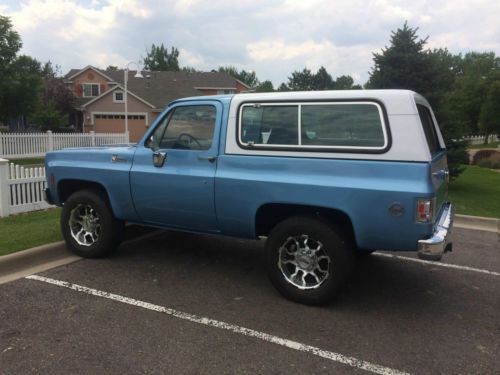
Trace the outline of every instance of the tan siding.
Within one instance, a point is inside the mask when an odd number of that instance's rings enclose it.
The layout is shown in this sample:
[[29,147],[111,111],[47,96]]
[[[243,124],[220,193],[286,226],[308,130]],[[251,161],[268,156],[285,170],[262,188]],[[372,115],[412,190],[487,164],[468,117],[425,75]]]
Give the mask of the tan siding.
[[83,97],[82,86],[80,86],[84,83],[98,83],[100,86],[100,94],[101,94],[110,88],[107,83],[107,79],[97,73],[93,70],[89,68],[85,70],[78,75],[72,79],[72,89],[74,93],[77,97]]

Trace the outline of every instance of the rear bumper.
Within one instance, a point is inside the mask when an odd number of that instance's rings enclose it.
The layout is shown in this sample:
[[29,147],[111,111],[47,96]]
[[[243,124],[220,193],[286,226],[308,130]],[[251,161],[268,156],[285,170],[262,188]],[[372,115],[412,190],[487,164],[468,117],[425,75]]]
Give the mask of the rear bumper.
[[431,260],[440,260],[445,251],[451,250],[451,244],[449,241],[449,236],[453,225],[454,207],[451,203],[447,202],[444,206],[438,219],[432,236],[428,239],[418,241],[418,256],[420,259]]

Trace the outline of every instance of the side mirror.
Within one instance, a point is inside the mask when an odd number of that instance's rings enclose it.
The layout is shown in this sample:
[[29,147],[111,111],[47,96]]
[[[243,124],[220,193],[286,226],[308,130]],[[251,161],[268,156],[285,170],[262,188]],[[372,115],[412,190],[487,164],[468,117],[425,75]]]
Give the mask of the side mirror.
[[166,152],[156,151],[153,153],[152,159],[153,157],[153,162],[154,166],[160,168],[163,166],[167,156]]

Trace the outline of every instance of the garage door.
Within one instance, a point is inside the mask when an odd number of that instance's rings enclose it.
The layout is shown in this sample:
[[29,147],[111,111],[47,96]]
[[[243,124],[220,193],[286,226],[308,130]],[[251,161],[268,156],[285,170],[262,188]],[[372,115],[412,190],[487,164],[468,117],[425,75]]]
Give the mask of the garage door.
[[[125,129],[125,115],[95,114],[94,117],[95,133],[123,133]],[[142,137],[147,129],[145,115],[128,115],[128,125],[130,136],[130,142],[138,142]]]

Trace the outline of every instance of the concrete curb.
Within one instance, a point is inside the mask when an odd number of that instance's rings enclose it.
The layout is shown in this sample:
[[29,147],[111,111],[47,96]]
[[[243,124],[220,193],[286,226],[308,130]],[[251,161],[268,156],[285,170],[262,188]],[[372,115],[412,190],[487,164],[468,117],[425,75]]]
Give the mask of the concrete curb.
[[71,255],[67,252],[64,241],[60,241],[21,251],[0,257],[0,284],[2,284],[33,273],[40,272],[58,266],[74,262],[83,258]]
[[[66,248],[64,240],[52,243],[17,252],[9,255],[0,256],[0,284],[15,280],[35,273],[41,272],[63,265],[75,262],[84,259],[78,256],[70,254]],[[155,231],[131,238],[123,242],[122,245],[126,245],[137,241],[156,236],[164,231],[156,230]]]
[[460,215],[456,214],[454,220],[454,226],[458,228],[463,228],[467,229],[480,230],[498,233],[500,234],[500,219],[482,217],[466,215]]

